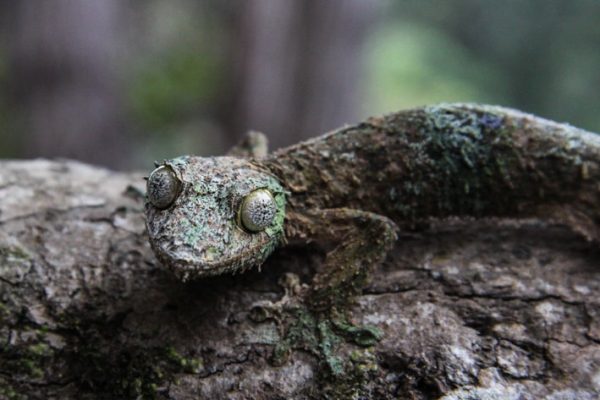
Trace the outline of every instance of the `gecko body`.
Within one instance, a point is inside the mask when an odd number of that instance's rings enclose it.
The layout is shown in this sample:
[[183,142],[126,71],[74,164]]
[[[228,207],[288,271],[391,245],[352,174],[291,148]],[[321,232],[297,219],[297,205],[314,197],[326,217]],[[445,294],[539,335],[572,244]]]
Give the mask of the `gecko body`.
[[[261,264],[277,246],[290,241],[328,243],[333,244],[304,298],[314,312],[340,310],[362,291],[372,267],[382,262],[396,240],[398,229],[412,229],[423,221],[453,217],[535,218],[565,224],[592,241],[600,238],[600,140],[597,135],[506,108],[480,105],[450,104],[404,111],[365,121],[266,155],[262,145],[260,153],[234,149],[235,157],[182,157],[163,162],[149,177],[146,207],[147,225],[151,244],[158,257],[183,280],[226,273],[236,273]],[[372,330],[349,329],[362,337]]]
[[[182,157],[167,161],[158,169],[167,170],[166,180],[177,182],[172,191],[173,199],[165,204],[165,176],[157,177],[152,174],[148,183],[147,224],[151,243],[159,258],[183,279],[238,272],[262,263],[275,247],[285,240],[302,240],[342,230],[374,216],[394,230],[396,226],[407,227],[431,218],[476,217],[543,218],[565,223],[592,239],[598,238],[600,139],[594,134],[505,108],[474,105],[442,105],[406,111],[372,119],[278,151],[265,157],[249,160],[237,157]],[[275,211],[265,229],[251,230],[246,228],[239,218],[245,197],[261,188],[271,193]]]

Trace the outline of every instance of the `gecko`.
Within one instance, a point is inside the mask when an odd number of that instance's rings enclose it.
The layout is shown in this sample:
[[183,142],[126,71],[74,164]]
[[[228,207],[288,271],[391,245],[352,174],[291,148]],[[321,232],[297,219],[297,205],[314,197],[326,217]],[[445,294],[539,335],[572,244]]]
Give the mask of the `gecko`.
[[[600,137],[592,133],[503,107],[472,104],[444,104],[402,111],[364,121],[268,154],[259,134],[254,133],[226,157],[184,156],[161,162],[148,177],[145,210],[150,244],[159,260],[166,265],[183,281],[209,276],[238,273],[261,265],[277,247],[290,243],[329,243],[331,248],[309,286],[301,295],[308,308],[318,315],[336,315],[361,294],[374,267],[383,262],[402,230],[411,230],[423,222],[448,218],[485,218],[538,219],[566,225],[590,240],[600,239]],[[354,328],[354,332],[371,344],[378,339],[377,330]]]

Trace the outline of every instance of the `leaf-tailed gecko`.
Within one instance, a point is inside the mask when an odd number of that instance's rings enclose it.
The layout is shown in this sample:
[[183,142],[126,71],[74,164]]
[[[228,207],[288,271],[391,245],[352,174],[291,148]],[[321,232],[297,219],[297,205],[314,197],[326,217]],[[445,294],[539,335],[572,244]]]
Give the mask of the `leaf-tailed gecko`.
[[150,174],[147,186],[146,216],[150,242],[158,258],[183,280],[221,274],[241,272],[263,263],[276,247],[288,241],[322,241],[335,244],[303,297],[313,310],[337,310],[361,292],[371,269],[383,260],[395,242],[398,229],[409,229],[421,221],[451,217],[474,217],[538,218],[566,224],[589,239],[600,239],[600,136],[502,107],[461,104],[448,104],[404,111],[365,121],[266,155],[259,135],[248,137],[255,146],[237,147],[233,156],[204,158],[185,156],[163,162]]

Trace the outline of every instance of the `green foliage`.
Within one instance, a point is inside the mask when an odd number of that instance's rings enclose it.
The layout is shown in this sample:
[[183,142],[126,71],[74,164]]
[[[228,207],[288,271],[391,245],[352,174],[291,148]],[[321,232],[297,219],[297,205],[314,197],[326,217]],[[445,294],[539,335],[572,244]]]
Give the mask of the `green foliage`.
[[368,87],[367,115],[384,113],[421,105],[445,102],[471,102],[494,103],[503,102],[505,95],[502,89],[505,85],[502,72],[482,60],[451,37],[431,26],[404,23],[402,24],[388,24],[375,34],[369,48],[368,60],[370,73]]
[[210,103],[217,90],[220,79],[219,62],[210,52],[186,47],[170,50],[161,58],[142,65],[136,73],[130,84],[130,101],[134,118],[141,124],[142,128],[152,131],[160,130],[196,112],[202,107]]
[[[406,37],[396,36],[397,44],[388,44],[399,48],[408,41],[421,47],[419,52],[407,52],[405,63],[419,63],[405,80],[406,86],[396,85],[395,96],[414,100],[402,104],[410,106],[422,103],[471,100],[502,104],[560,121],[566,121],[591,131],[600,131],[600,115],[595,110],[600,100],[600,91],[596,90],[600,82],[600,53],[596,50],[600,39],[600,25],[596,22],[600,11],[600,2],[592,0],[508,0],[501,2],[474,0],[429,0],[425,1],[396,1],[391,3],[383,25],[394,29],[405,30]],[[443,57],[422,57],[423,52]],[[394,90],[385,83],[379,86],[389,91]],[[426,84],[416,86],[423,76]]]

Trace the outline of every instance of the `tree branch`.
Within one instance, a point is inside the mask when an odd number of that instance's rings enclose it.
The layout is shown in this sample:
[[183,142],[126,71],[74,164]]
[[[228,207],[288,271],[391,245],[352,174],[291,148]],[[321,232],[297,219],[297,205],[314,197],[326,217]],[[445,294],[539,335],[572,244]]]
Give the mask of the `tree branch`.
[[402,235],[393,253],[378,270],[353,310],[356,323],[376,325],[384,331],[383,339],[369,350],[341,343],[338,356],[352,360],[354,368],[347,376],[335,378],[325,374],[310,349],[294,351],[282,366],[271,361],[281,335],[274,320],[252,317],[253,304],[278,299],[284,294],[277,282],[288,271],[307,282],[325,255],[318,247],[281,249],[258,271],[182,284],[155,260],[147,242],[142,214],[143,182],[141,175],[116,173],[73,162],[36,160],[0,163],[0,398],[240,398],[347,398],[360,395],[370,398],[444,399],[597,398],[600,388],[600,276],[597,246],[560,227],[543,225],[533,221],[521,225],[511,221],[455,222],[434,223],[420,232]]

